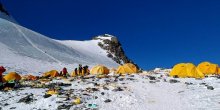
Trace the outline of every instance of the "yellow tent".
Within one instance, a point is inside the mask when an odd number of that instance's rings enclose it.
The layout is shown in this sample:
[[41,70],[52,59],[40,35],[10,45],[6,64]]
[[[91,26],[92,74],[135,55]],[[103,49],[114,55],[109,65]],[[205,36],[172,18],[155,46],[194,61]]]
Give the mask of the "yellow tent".
[[217,74],[220,74],[220,68],[218,68],[218,70]]
[[116,72],[116,73],[121,74],[127,74],[138,73],[138,69],[137,68],[134,64],[128,63],[126,64],[125,64],[121,66],[119,66]]
[[177,76],[181,78],[191,77],[192,78],[204,78],[204,74],[203,76],[202,72],[199,71],[194,64],[190,63],[180,63],[176,65],[175,65],[171,71],[170,74],[170,76]]
[[43,74],[44,77],[55,77],[59,76],[59,74],[57,70],[52,70]]
[[9,73],[2,78],[5,80],[2,80],[6,82],[13,81],[17,81],[21,80],[21,76],[17,73],[15,72],[11,72]]
[[93,74],[109,74],[109,69],[106,67],[102,65],[96,65],[98,66],[94,66],[91,70],[90,73]]
[[218,65],[217,64],[213,64],[209,62],[204,62],[200,63],[197,67],[198,71],[199,70],[205,75],[217,74],[218,72]]

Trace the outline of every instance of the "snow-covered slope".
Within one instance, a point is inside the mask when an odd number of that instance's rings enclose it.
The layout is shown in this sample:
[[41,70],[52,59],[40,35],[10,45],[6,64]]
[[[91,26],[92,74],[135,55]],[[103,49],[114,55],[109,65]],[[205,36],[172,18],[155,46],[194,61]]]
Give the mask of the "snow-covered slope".
[[7,20],[0,18],[0,51],[1,49],[0,58],[0,65],[6,66],[10,70],[22,71],[35,73],[38,72],[43,72],[52,69],[60,69],[65,66],[70,69],[73,69],[76,65],[80,64],[92,66],[98,64],[103,64],[109,67],[115,67],[119,65],[107,57],[107,52],[102,49],[98,46],[98,42],[101,42],[101,40],[79,41],[60,41],[52,39],[30,30],[19,25],[11,22]]

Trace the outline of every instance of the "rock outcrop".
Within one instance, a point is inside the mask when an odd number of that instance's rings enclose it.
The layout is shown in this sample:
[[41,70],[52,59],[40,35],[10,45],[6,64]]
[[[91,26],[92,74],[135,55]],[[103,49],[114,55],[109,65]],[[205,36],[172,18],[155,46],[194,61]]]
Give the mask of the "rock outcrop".
[[107,34],[102,35],[98,36],[97,36],[92,39],[96,40],[100,40],[102,41],[97,44],[103,49],[107,51],[108,55],[107,55],[108,57],[113,59],[116,63],[121,64],[127,63],[131,63],[135,64],[139,69],[139,66],[132,61],[132,60],[127,57],[124,51],[120,42],[117,38],[117,37]]

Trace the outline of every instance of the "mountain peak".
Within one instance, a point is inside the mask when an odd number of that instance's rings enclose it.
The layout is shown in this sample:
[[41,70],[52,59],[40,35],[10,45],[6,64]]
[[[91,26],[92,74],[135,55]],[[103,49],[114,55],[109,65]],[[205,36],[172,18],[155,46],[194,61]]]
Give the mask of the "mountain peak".
[[14,19],[5,8],[1,2],[0,3],[0,18],[7,20],[14,23],[17,23]]
[[107,40],[114,41],[118,41],[116,36],[115,36],[108,34],[102,34],[104,35],[99,35],[93,38],[93,40],[99,40],[97,39],[102,40]]
[[3,6],[3,5],[0,1],[0,11],[8,16],[9,16],[9,14],[5,9]]

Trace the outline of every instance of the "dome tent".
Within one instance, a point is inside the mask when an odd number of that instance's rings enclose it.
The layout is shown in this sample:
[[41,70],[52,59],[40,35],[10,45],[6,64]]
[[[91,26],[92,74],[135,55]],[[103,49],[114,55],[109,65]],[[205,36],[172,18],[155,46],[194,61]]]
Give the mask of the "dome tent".
[[219,65],[208,62],[204,62],[200,63],[197,67],[197,69],[203,73],[205,75],[217,74],[218,72],[218,66]]
[[55,77],[59,76],[59,74],[57,70],[52,70],[43,74],[43,77]]
[[116,72],[118,74],[127,74],[138,73],[138,69],[137,68],[134,64],[130,63],[126,63],[126,64],[119,66]]
[[11,72],[9,73],[3,77],[4,80],[2,81],[8,82],[13,81],[17,81],[21,80],[21,76],[17,73],[15,72]]
[[102,65],[97,65],[93,67],[90,72],[92,74],[109,74],[109,69],[106,67]]
[[178,63],[180,64],[176,64],[173,68],[170,73],[170,76],[177,76],[181,78],[187,78],[185,77],[196,78],[204,78],[204,74],[203,76],[202,72],[199,71],[194,64],[190,63]]

